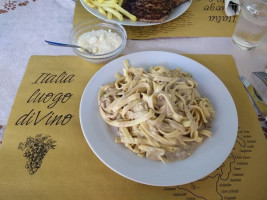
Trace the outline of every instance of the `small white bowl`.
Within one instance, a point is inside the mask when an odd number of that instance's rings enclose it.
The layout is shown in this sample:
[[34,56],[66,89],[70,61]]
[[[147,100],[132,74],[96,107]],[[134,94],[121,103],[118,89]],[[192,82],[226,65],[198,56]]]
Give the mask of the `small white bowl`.
[[127,39],[127,34],[123,26],[117,23],[113,23],[104,21],[97,19],[95,20],[87,20],[80,23],[75,26],[71,32],[70,36],[70,40],[71,44],[73,44],[77,45],[78,40],[81,35],[85,33],[90,31],[103,29],[108,31],[109,30],[110,30],[115,33],[116,33],[120,36],[122,40],[122,44],[116,49],[110,52],[103,54],[89,54],[78,49],[73,49],[75,53],[76,54],[86,60],[93,63],[105,63],[113,59],[119,55],[124,49],[126,45]]

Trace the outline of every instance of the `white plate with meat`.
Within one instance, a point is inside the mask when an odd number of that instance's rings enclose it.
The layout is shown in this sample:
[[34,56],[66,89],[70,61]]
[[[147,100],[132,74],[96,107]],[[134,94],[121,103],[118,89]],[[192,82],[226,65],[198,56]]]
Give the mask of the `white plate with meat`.
[[[99,12],[97,8],[92,8],[85,3],[84,0],[80,0],[81,3],[86,10],[95,16],[103,20],[107,21],[116,22],[123,25],[132,26],[148,26],[160,24],[168,22],[177,18],[187,11],[192,2],[192,0],[189,0],[183,3],[179,4],[179,2],[183,2],[185,0],[169,0],[167,1],[172,1],[179,5],[174,7],[170,13],[171,14],[168,14],[161,16],[161,18],[157,20],[151,20],[143,19],[143,21],[138,21],[140,20],[134,21],[132,21],[126,17],[123,18],[123,21],[121,21],[115,17],[114,16],[112,20],[110,20],[105,16],[100,13]],[[159,1],[160,3],[161,4],[163,0],[156,0],[154,1]],[[144,16],[148,16],[148,13],[145,13]],[[160,8],[161,12],[165,9]],[[161,5],[158,7],[162,7]],[[138,14],[139,12],[135,13]]]

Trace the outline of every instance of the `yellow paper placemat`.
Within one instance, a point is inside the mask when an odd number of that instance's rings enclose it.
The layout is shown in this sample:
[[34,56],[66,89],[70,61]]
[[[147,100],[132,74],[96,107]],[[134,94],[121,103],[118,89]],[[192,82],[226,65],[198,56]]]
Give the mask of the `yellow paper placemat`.
[[225,84],[232,95],[237,107],[239,119],[238,137],[233,150],[225,162],[216,170],[206,177],[193,183],[175,187],[158,187],[148,186],[131,181],[117,174],[104,165],[93,153],[86,142],[79,124],[79,104],[82,93],[88,81],[102,65],[91,64],[78,57],[72,56],[32,56],[30,60],[15,100],[6,129],[0,154],[0,199],[6,200],[11,199],[113,199],[151,199],[155,200],[170,199],[186,200],[191,199],[210,199],[214,200],[225,199],[263,199],[266,195],[265,185],[267,180],[266,165],[266,155],[267,145],[250,101],[243,87],[238,79],[238,75],[233,58],[226,55],[187,55],[204,65],[214,72]]
[[[231,37],[233,33],[235,25],[237,21],[238,17],[236,16],[232,16],[230,17],[226,16],[224,9],[224,1],[218,0],[193,0],[192,4],[186,12],[181,16],[167,23],[162,24],[154,26],[138,27],[132,26],[124,26],[126,30],[128,35],[128,39],[148,39],[162,37]],[[91,14],[84,8],[79,0],[77,0],[74,15],[73,24],[75,25],[84,20],[97,18]]]

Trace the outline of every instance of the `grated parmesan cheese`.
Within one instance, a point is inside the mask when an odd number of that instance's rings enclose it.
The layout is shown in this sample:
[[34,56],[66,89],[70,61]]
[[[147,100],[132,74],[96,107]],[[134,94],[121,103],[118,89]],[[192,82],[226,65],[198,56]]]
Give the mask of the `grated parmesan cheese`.
[[104,54],[112,51],[118,48],[122,43],[122,39],[117,33],[113,32],[109,29],[110,30],[98,29],[100,30],[95,30],[88,32],[85,33],[80,36],[77,43],[78,43],[78,45],[86,49],[93,54]]

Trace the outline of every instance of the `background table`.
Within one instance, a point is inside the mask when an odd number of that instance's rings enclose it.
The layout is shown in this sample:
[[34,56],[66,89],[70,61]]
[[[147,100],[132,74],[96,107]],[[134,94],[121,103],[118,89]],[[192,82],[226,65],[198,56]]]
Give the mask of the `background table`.
[[[0,138],[3,136],[4,130],[15,96],[29,59],[31,55],[74,55],[72,49],[55,47],[47,45],[43,40],[48,40],[69,43],[69,33],[72,29],[75,1],[69,0],[64,1],[60,0],[0,0]],[[149,50],[157,50],[168,51],[181,54],[228,54],[234,57],[240,75],[246,76],[253,84],[252,71],[262,71],[267,65],[267,35],[262,44],[258,47],[249,51],[244,51],[233,45],[231,38],[227,37],[181,38],[162,38],[147,40],[129,40],[123,54],[128,54],[133,52]]]

